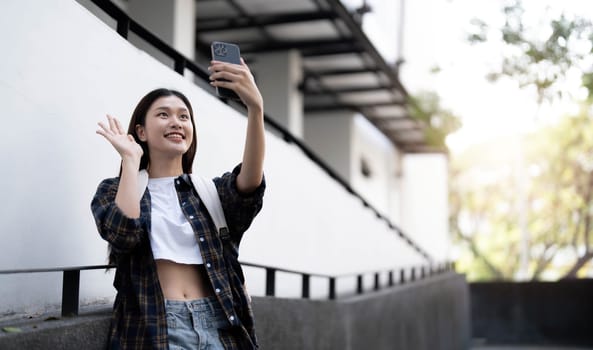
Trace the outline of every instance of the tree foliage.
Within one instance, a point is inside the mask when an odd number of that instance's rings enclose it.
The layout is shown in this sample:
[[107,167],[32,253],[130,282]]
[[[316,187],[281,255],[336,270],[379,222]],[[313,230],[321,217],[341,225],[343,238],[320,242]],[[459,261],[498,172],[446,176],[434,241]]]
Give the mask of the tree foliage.
[[472,20],[473,29],[467,38],[471,44],[481,44],[496,41],[502,41],[502,61],[499,67],[491,72],[488,76],[490,80],[495,81],[503,77],[508,77],[516,80],[521,88],[534,87],[537,94],[538,103],[564,96],[568,92],[567,87],[570,75],[579,75],[581,79],[581,85],[588,90],[588,98],[593,98],[593,67],[591,59],[593,52],[593,28],[590,20],[574,15],[561,14],[558,18],[542,18],[543,23],[529,27],[524,22],[524,9],[520,0],[509,2],[503,9],[505,20],[502,28],[493,28],[484,21],[477,19]]
[[[593,204],[593,118],[590,105],[593,100],[593,27],[589,20],[575,15],[562,14],[556,17],[541,18],[537,27],[529,27],[524,20],[525,11],[520,1],[514,1],[503,7],[504,24],[497,29],[480,20],[473,20],[473,32],[467,36],[471,44],[502,43],[500,64],[487,75],[492,82],[503,78],[516,81],[521,88],[533,89],[537,105],[552,103],[559,98],[570,98],[584,107],[577,115],[563,118],[556,124],[541,128],[530,134],[502,140],[470,150],[453,164],[450,189],[451,229],[462,248],[459,263],[472,279],[513,279],[518,272],[522,233],[519,221],[524,220],[526,229],[529,233],[529,274],[534,279],[544,278],[577,277],[583,266],[590,264],[593,257]],[[579,102],[574,89],[586,90],[586,99]],[[517,188],[523,188],[523,195],[518,195]],[[578,86],[571,85],[576,80]]]
[[527,221],[530,233],[530,276],[534,279],[544,278],[577,277],[578,271],[593,259],[593,127],[593,116],[584,108],[581,113],[575,116],[562,118],[558,124],[541,129],[525,137],[506,138],[472,149],[456,159],[452,165],[453,173],[450,189],[451,228],[457,240],[463,248],[460,266],[473,279],[511,279],[515,276],[519,266],[520,233],[518,227],[518,203],[515,191],[518,171],[517,163],[509,162],[519,142],[523,142],[526,149],[526,163],[528,171],[527,204]]
[[425,132],[425,139],[428,145],[437,149],[446,150],[445,140],[448,135],[456,131],[461,127],[461,120],[449,110],[442,106],[439,95],[431,91],[423,91],[410,98],[409,105],[410,111],[410,115],[414,118],[421,121],[426,125]]

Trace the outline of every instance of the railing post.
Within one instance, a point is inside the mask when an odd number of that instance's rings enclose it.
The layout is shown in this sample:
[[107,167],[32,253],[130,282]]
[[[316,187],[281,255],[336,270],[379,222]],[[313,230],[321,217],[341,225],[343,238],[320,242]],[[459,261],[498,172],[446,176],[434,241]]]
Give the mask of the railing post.
[[275,275],[276,269],[267,267],[269,268],[266,268],[266,296],[274,296],[275,294]]
[[62,313],[61,313],[63,317],[74,316],[78,315],[79,303],[79,292],[80,270],[68,270],[63,272],[62,300]]
[[416,277],[416,269],[417,268],[413,267],[412,266],[411,271],[410,281],[415,281]]
[[388,286],[390,287],[394,286],[394,271],[392,270],[391,269],[388,273]]
[[378,272],[374,274],[374,290],[377,291],[380,289],[380,275]]
[[330,277],[329,280],[329,299],[331,300],[335,300],[336,298],[336,278],[334,277]]
[[308,274],[302,274],[302,298],[307,299],[310,297],[310,275]]
[[357,294],[362,294],[363,292],[363,275],[357,275]]
[[175,59],[174,64],[174,68],[175,72],[179,73],[180,75],[184,76],[184,74],[186,66],[186,62],[185,58],[181,55],[180,55]]
[[404,284],[406,282],[405,275],[405,269],[402,268],[400,271],[400,284]]
[[129,18],[121,18],[117,19],[117,27],[116,29],[117,33],[125,39],[129,38],[128,37],[130,22]]

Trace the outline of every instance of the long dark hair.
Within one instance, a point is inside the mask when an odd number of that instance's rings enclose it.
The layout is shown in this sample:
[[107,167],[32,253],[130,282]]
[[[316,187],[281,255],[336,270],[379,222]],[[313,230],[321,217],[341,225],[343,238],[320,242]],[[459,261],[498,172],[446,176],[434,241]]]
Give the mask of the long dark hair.
[[[140,139],[137,134],[136,129],[137,125],[145,126],[147,112],[155,101],[162,97],[171,96],[175,96],[181,99],[188,108],[193,130],[193,135],[192,142],[188,150],[182,157],[182,164],[183,172],[188,174],[192,172],[192,168],[193,162],[197,148],[197,140],[193,109],[187,97],[178,91],[164,88],[160,88],[152,91],[145,95],[139,102],[133,112],[128,129],[128,134],[133,135],[134,139],[143,148],[143,155],[140,162],[139,170],[147,169],[149,164],[149,153],[148,144]],[[120,169],[120,176],[121,174],[121,167]]]

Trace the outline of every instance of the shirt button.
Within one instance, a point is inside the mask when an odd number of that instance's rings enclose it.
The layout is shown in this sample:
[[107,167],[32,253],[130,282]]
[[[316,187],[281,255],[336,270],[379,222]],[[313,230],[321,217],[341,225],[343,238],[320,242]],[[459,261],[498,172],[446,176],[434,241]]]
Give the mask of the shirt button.
[[180,183],[180,181],[178,180],[176,180],[176,184],[179,185]]
[[221,291],[219,288],[216,288],[215,291],[218,295]]
[[211,267],[211,264],[210,263],[206,263],[206,267],[209,268]]
[[185,206],[186,204],[186,202],[182,202],[182,204],[180,205]]
[[231,322],[235,320],[235,317],[234,316],[230,316],[229,319]]
[[202,242],[204,242],[205,241],[204,237],[201,237],[198,239]]
[[194,217],[195,216],[191,215],[190,214],[189,219],[194,219]]

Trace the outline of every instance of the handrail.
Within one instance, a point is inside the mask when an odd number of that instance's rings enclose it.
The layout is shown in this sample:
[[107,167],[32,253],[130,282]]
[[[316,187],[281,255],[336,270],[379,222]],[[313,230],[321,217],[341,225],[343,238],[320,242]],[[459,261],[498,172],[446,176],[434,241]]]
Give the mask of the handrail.
[[91,270],[102,269],[115,268],[115,265],[89,265],[87,266],[60,267],[52,268],[42,268],[20,269],[4,270],[0,270],[0,275],[12,274],[33,273],[60,272],[63,271],[65,272],[68,271],[76,271]]
[[[276,272],[282,272],[301,275],[302,283],[301,297],[306,299],[310,298],[311,287],[310,282],[311,277],[327,278],[328,282],[328,300],[337,300],[336,284],[338,279],[353,277],[357,278],[356,294],[364,294],[364,276],[370,274],[374,275],[373,291],[381,290],[380,273],[388,273],[387,287],[392,287],[396,284],[395,279],[395,272],[399,269],[399,284],[417,280],[454,270],[454,265],[450,262],[434,265],[409,267],[409,278],[406,279],[406,268],[381,270],[375,270],[363,272],[332,275],[328,274],[312,273],[246,262],[240,262],[244,266],[266,269],[265,296],[275,296]],[[64,317],[77,316],[79,312],[80,271],[116,268],[116,265],[90,265],[86,266],[61,267],[0,270],[0,276],[14,274],[39,273],[63,272],[61,315]],[[420,276],[415,275],[418,268],[420,272]]]
[[[131,31],[174,61],[174,70],[178,73],[183,76],[186,68],[204,81],[209,82],[209,74],[207,70],[199,66],[132,19],[122,10],[116,5],[108,0],[90,0],[97,6],[116,21],[116,32],[125,39],[128,40],[128,33]],[[361,195],[352,188],[349,183],[345,180],[298,138],[291,134],[288,130],[264,113],[265,123],[280,133],[286,142],[295,144],[309,159],[315,163],[333,179],[341,185],[345,190],[359,199],[363,205],[373,211],[377,218],[384,221],[388,226],[392,230],[412,248],[429,262],[433,261],[430,255],[397,226],[375,208]],[[227,100],[220,98],[225,103],[229,102]],[[208,92],[214,94],[212,90]]]
[[90,265],[88,266],[69,267],[49,268],[15,269],[9,270],[0,270],[0,275],[32,273],[63,272],[62,291],[61,316],[65,317],[78,315],[79,307],[80,270],[89,270],[104,269],[112,266],[109,265]]

